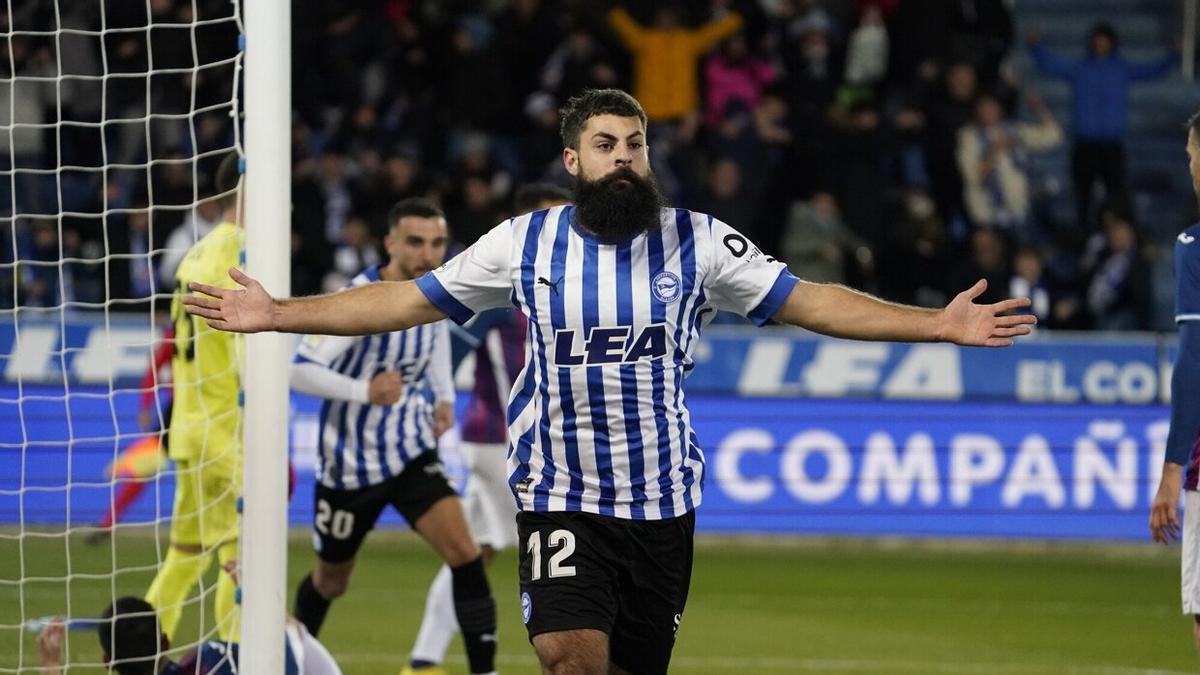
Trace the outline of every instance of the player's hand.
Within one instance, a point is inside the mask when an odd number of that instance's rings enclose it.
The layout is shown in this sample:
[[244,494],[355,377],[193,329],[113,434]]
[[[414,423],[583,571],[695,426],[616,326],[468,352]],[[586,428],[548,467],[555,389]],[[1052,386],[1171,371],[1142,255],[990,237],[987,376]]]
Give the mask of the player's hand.
[[440,403],[435,406],[434,415],[433,433],[435,438],[439,437],[447,431],[454,425],[455,417],[453,404],[449,403]]
[[240,586],[240,574],[237,560],[230,560],[221,565],[221,569],[226,572],[230,576],[234,583],[236,585]]
[[181,296],[181,300],[187,313],[206,319],[209,326],[216,329],[231,332],[250,333],[274,330],[273,300],[260,283],[236,268],[230,268],[229,274],[243,289],[225,289],[195,282],[189,283],[189,289],[198,293]]
[[1180,523],[1178,515],[1178,504],[1182,481],[1182,466],[1167,461],[1164,467],[1157,492],[1151,506],[1149,522],[1149,526],[1153,540],[1167,545],[1174,540],[1178,540],[1180,535]]
[[1037,318],[1031,315],[1003,315],[1014,310],[1030,306],[1031,302],[1029,298],[1010,299],[988,305],[977,304],[972,302],[987,289],[987,281],[981,278],[973,287],[957,295],[940,313],[941,326],[938,334],[941,340],[965,346],[1005,347],[1013,344],[1013,338],[1029,334]]
[[65,626],[64,619],[60,616],[55,618],[45,626],[38,636],[37,643],[41,668],[59,668],[62,664],[62,657],[65,632]]
[[369,402],[374,405],[391,406],[400,400],[403,390],[404,383],[401,374],[396,371],[384,371],[375,375],[369,384],[368,393]]

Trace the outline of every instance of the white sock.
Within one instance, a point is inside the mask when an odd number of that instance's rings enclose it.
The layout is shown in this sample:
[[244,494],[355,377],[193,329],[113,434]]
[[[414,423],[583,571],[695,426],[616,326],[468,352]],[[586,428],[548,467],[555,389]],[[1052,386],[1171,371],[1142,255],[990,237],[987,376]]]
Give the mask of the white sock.
[[443,565],[428,590],[422,623],[410,659],[414,661],[425,661],[439,664],[443,661],[450,642],[459,629],[456,617],[453,599],[452,574],[448,565]]

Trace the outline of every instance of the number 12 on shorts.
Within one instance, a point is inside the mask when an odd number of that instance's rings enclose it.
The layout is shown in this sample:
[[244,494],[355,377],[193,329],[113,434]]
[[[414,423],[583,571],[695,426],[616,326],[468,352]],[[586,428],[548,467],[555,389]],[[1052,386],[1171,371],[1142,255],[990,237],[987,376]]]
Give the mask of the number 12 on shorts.
[[[547,578],[554,578],[571,577],[576,575],[575,566],[562,564],[575,552],[575,536],[570,530],[559,529],[551,532],[547,538],[547,549],[553,549],[562,548],[549,558]],[[542,576],[542,545],[540,532],[535,531],[530,534],[527,544],[527,551],[531,557],[531,581],[539,581]]]

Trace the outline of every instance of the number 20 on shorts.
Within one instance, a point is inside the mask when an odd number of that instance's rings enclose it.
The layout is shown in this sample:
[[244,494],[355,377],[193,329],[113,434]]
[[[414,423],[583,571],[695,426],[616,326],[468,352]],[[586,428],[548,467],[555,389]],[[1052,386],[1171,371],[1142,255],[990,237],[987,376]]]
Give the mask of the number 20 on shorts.
[[322,534],[341,540],[347,539],[353,533],[354,516],[352,512],[341,510],[333,510],[330,504],[325,499],[319,499],[315,523],[316,529]]

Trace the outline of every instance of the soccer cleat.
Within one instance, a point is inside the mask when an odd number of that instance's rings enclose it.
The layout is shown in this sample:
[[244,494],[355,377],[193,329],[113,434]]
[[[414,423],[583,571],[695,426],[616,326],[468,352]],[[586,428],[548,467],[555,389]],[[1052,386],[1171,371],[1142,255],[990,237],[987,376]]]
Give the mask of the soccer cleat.
[[434,665],[423,666],[415,668],[410,665],[406,666],[401,672],[400,675],[448,675],[446,671],[442,669],[439,665],[433,664]]

